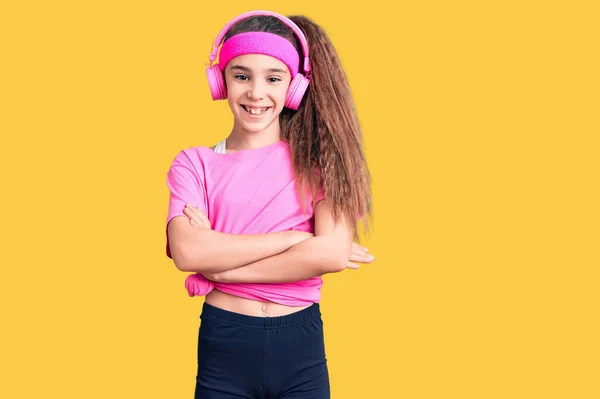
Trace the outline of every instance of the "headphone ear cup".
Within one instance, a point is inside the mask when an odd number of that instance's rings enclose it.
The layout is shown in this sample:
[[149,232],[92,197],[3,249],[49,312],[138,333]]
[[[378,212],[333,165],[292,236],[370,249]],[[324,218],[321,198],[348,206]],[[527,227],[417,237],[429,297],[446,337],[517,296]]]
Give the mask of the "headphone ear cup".
[[285,107],[295,110],[297,110],[305,93],[307,89],[309,84],[309,80],[302,74],[298,73],[291,82],[287,92],[284,104]]
[[218,64],[216,64],[206,69],[206,73],[209,87],[211,94],[213,100],[222,100],[227,98],[227,92],[223,74],[220,69]]

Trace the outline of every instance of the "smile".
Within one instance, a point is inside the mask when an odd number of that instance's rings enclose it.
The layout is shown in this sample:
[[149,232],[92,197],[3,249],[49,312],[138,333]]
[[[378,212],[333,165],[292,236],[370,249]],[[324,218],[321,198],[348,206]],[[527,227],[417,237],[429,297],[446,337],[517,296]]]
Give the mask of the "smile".
[[245,105],[242,105],[242,108],[244,108],[246,112],[252,115],[260,116],[261,115],[265,113],[270,107],[253,107]]

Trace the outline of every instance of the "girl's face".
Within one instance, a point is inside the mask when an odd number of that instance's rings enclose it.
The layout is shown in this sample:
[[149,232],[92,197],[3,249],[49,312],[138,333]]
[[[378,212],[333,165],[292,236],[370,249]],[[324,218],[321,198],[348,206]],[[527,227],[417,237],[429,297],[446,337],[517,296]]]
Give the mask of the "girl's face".
[[249,54],[236,57],[230,61],[225,70],[225,79],[229,106],[233,113],[235,122],[234,128],[249,133],[256,133],[274,130],[273,133],[279,135],[279,115],[283,108],[287,91],[291,80],[291,75],[286,65],[280,61],[270,56],[257,54]]

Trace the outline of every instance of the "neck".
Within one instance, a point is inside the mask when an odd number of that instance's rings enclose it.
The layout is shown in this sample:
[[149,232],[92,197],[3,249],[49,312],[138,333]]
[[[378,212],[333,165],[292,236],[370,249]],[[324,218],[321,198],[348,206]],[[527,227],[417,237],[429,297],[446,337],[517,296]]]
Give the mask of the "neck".
[[274,144],[281,141],[279,121],[277,120],[263,130],[258,132],[254,132],[248,131],[235,125],[227,139],[227,149],[236,151],[239,150],[255,149]]

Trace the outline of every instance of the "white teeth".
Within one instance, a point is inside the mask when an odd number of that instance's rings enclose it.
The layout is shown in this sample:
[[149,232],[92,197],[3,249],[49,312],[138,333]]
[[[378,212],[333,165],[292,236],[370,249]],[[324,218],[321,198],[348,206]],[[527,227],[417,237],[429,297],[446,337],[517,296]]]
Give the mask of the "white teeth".
[[267,108],[253,108],[246,106],[243,107],[251,114],[254,115],[260,115],[266,112]]

